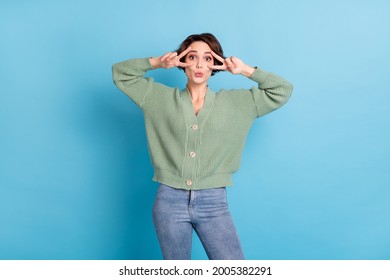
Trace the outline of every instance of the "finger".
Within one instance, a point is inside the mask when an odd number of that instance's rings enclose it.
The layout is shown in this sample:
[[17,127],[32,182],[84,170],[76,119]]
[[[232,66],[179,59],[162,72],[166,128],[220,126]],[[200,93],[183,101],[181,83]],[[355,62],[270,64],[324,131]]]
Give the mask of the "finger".
[[225,70],[227,69],[226,65],[208,65],[209,68],[213,70]]
[[181,68],[190,67],[194,64],[192,63],[187,63],[179,62],[177,65],[177,67],[183,67]]
[[218,55],[213,51],[211,51],[212,55],[219,61],[223,63],[224,63],[225,59]]
[[173,59],[177,57],[177,52],[173,52],[173,54],[172,52],[170,56],[169,54],[168,60],[169,60]]
[[163,61],[173,53],[169,52],[165,54],[161,57],[160,61]]
[[225,61],[228,68],[234,67],[233,66],[233,62],[232,64],[231,58],[226,58]]
[[189,52],[193,49],[190,47],[189,46],[186,50],[181,53],[178,57],[179,60],[187,54],[189,53],[187,52]]
[[232,56],[231,59],[231,60],[234,65],[234,67],[237,67],[239,65],[239,61],[237,57]]

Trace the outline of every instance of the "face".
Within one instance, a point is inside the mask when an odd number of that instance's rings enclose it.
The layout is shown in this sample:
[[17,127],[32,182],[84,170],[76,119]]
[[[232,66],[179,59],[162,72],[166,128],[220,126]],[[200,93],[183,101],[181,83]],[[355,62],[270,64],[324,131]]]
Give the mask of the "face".
[[185,68],[185,72],[187,76],[189,83],[197,84],[201,84],[206,83],[211,75],[212,71],[208,66],[214,65],[214,59],[210,51],[212,51],[207,43],[201,41],[197,41],[190,45],[191,51],[186,55],[185,62],[193,65]]

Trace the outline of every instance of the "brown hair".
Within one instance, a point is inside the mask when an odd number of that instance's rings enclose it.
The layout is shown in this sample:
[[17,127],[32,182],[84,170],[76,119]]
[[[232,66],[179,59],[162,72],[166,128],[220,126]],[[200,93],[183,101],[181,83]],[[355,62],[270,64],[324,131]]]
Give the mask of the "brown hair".
[[[187,37],[181,44],[176,52],[179,54],[186,50],[193,42],[201,41],[204,42],[209,45],[210,49],[218,55],[224,58],[223,51],[222,47],[217,39],[213,34],[209,33],[203,33],[201,34],[194,34]],[[222,65],[222,62],[214,58],[214,65]],[[220,70],[213,70],[211,75],[213,75],[217,72],[222,71]],[[185,56],[180,59],[181,62],[185,62],[185,57],[187,56]],[[184,68],[181,67],[177,67],[180,69],[184,71]]]

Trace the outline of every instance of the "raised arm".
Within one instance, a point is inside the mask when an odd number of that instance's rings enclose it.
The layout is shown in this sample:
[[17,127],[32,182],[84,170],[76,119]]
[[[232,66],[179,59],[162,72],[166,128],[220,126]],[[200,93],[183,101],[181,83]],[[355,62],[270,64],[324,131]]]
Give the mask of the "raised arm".
[[253,100],[255,104],[257,112],[257,117],[262,116],[279,108],[286,103],[291,95],[293,88],[292,84],[286,80],[274,74],[265,71],[259,68],[250,66],[246,64],[240,59],[233,56],[225,59],[212,52],[213,57],[223,63],[220,65],[216,65],[208,66],[212,69],[217,70],[224,70],[234,74],[240,74],[249,78],[258,83],[258,87],[254,87],[250,90],[253,96]]
[[136,59],[130,59],[113,65],[112,68],[113,80],[116,86],[136,103],[141,109],[148,95],[152,92],[155,87],[162,86],[153,82],[153,79],[144,77],[147,71],[158,68],[163,68],[167,69],[178,66],[183,67],[191,66],[189,64],[180,62],[180,59],[190,51],[190,47],[186,51],[182,52],[179,56],[175,53],[169,52],[160,57],[156,57]]
[[130,59],[113,65],[112,70],[113,80],[116,86],[131,99],[140,107],[142,108],[144,102],[146,97],[150,92],[152,88],[153,84],[153,80],[149,78],[143,78],[147,71],[153,69],[152,65],[150,63],[148,58],[142,58],[138,59]]

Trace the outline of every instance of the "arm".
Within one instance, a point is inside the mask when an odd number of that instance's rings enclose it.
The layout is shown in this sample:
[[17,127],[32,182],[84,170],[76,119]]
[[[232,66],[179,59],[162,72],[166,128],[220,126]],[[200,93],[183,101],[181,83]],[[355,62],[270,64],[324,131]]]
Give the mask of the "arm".
[[253,87],[251,90],[255,104],[257,109],[258,117],[262,116],[275,110],[283,106],[287,102],[291,95],[293,87],[289,82],[282,78],[274,74],[265,71],[257,67],[249,78],[258,83],[258,87]]
[[152,87],[153,81],[151,78],[143,78],[147,71],[153,69],[150,63],[148,58],[144,58],[140,59],[131,59],[118,63],[114,64],[112,67],[112,72],[114,84],[140,107],[141,109],[146,97],[149,93]]
[[113,65],[112,67],[113,81],[118,88],[135,102],[138,106],[142,108],[147,96],[152,92],[155,85],[153,79],[144,77],[147,71],[158,68],[166,68],[166,69],[178,66],[185,67],[189,66],[188,64],[180,62],[180,58],[187,54],[190,50],[189,48],[178,56],[177,53],[172,53],[170,52],[160,57],[145,58],[137,59],[130,59]]
[[240,59],[236,57],[232,57],[224,59],[213,52],[212,53],[214,57],[224,64],[218,66],[216,65],[210,66],[211,69],[226,70],[233,74],[240,74],[249,78],[258,83],[258,87],[253,87],[251,90],[256,108],[258,117],[262,116],[279,108],[287,102],[291,94],[293,87],[288,81],[274,74],[269,73],[259,68],[250,66],[246,64]]

